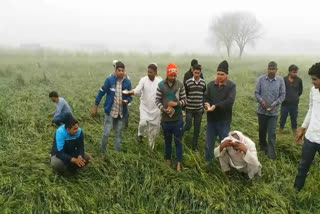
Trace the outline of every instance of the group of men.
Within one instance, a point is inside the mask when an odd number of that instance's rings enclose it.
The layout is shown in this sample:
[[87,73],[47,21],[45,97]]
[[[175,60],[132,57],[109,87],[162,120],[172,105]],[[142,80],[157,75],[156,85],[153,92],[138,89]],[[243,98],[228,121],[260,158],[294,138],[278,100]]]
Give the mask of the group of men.
[[[147,69],[147,76],[141,78],[137,86],[132,90],[131,82],[125,72],[125,64],[119,61],[114,62],[115,72],[107,78],[98,93],[92,115],[96,117],[101,99],[106,95],[104,106],[105,117],[104,122],[104,130],[102,138],[102,159],[105,155],[109,136],[113,128],[116,134],[115,151],[120,151],[123,129],[128,113],[128,105],[132,100],[132,96],[140,97],[140,120],[138,130],[138,141],[143,142],[143,136],[147,135],[150,147],[154,150],[155,138],[159,135],[160,127],[162,127],[165,141],[165,157],[168,164],[172,165],[172,138],[174,138],[178,172],[182,171],[183,148],[182,141],[183,133],[190,130],[194,120],[194,130],[192,144],[193,151],[198,152],[198,140],[201,126],[202,116],[206,111],[207,117],[205,151],[205,160],[211,162],[214,156],[218,158],[222,169],[228,175],[233,168],[244,173],[251,179],[256,175],[261,175],[261,165],[258,159],[255,143],[248,137],[237,131],[230,131],[232,116],[232,110],[236,95],[236,85],[228,78],[229,66],[227,61],[222,61],[217,68],[216,79],[206,84],[202,72],[202,68],[196,59],[192,59],[190,70],[185,73],[183,83],[177,79],[178,69],[175,64],[167,65],[166,78],[162,79],[158,74],[158,67],[156,63],[150,64]],[[258,102],[259,144],[262,151],[272,160],[276,160],[276,132],[278,109],[281,103],[280,133],[282,133],[288,114],[291,118],[291,127],[294,133],[297,133],[297,141],[301,141],[302,137],[306,133],[301,162],[295,184],[296,189],[300,190],[304,184],[306,176],[314,157],[316,151],[320,152],[320,116],[318,112],[320,101],[320,63],[313,65],[309,70],[309,74],[312,78],[314,86],[310,94],[310,105],[309,110],[301,129],[297,132],[297,119],[299,99],[303,89],[301,79],[297,76],[298,66],[290,65],[288,77],[283,78],[277,75],[277,62],[271,61],[268,65],[268,73],[259,78],[256,86],[255,95]],[[60,108],[61,116],[56,113],[55,118],[64,118],[59,120],[54,119],[55,124],[65,123],[57,129],[51,155],[51,162],[53,167],[58,170],[65,170],[70,166],[74,168],[85,166],[91,159],[90,155],[85,154],[83,148],[83,132],[78,126],[78,122],[73,118],[71,109],[63,98],[59,97],[56,92],[52,92],[48,95],[57,105],[57,112]],[[215,142],[218,136],[221,143],[215,149]],[[183,110],[186,116],[184,126]]]

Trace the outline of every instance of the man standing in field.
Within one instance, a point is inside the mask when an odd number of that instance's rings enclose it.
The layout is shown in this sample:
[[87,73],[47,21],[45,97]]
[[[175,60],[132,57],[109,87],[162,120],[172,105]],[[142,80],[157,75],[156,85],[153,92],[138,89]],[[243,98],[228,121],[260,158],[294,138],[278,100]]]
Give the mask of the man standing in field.
[[69,173],[73,174],[76,170],[85,166],[91,161],[91,156],[84,152],[84,135],[82,129],[78,127],[78,122],[72,116],[66,121],[65,125],[60,126],[57,130],[55,134],[54,141],[51,152],[51,165],[58,173],[63,174]]
[[[131,104],[130,102],[127,107],[128,109],[127,113],[124,117],[124,129],[127,129],[129,125],[129,115],[130,117],[129,107]],[[116,67],[116,64],[118,61],[119,60],[114,60],[113,59],[112,64],[115,70]],[[124,78],[126,78],[130,80],[129,74],[128,76],[125,70],[124,74]],[[116,75],[116,72],[115,72],[111,74],[110,73],[110,77],[112,75]]]
[[288,114],[290,114],[291,123],[291,127],[294,134],[296,133],[297,128],[298,106],[299,102],[299,98],[303,91],[303,86],[302,81],[297,75],[299,68],[295,65],[290,65],[289,68],[289,72],[288,76],[284,77],[284,80],[286,88],[286,94],[285,99],[282,104],[281,106],[281,110],[280,125],[279,133],[282,134],[285,126]]
[[147,76],[141,78],[138,84],[135,89],[131,90],[128,94],[131,95],[140,96],[140,119],[138,131],[138,142],[142,142],[143,135],[147,134],[149,139],[149,146],[154,150],[156,136],[159,134],[160,128],[160,111],[157,107],[155,103],[156,94],[158,85],[161,82],[162,78],[157,75],[157,66],[154,62],[153,64],[148,65]]
[[178,70],[176,64],[169,64],[167,68],[167,78],[159,83],[157,90],[156,97],[156,104],[162,113],[162,119],[161,124],[164,132],[165,144],[165,153],[166,159],[168,164],[171,165],[172,137],[173,135],[176,147],[177,171],[180,172],[182,167],[182,160],[183,152],[182,143],[183,129],[182,108],[187,102],[186,96],[185,89],[183,85],[177,78]]
[[[191,66],[189,70],[185,73],[184,77],[183,82],[185,86],[186,88],[186,85],[185,85],[187,80],[190,80],[188,79],[193,78],[193,66],[197,65],[198,63],[197,59],[192,59],[191,64]],[[201,80],[202,79],[204,79],[203,76],[202,72],[200,75]]]
[[[277,69],[277,62],[271,61],[268,65],[268,75],[263,75],[259,78],[257,83],[255,92],[255,96],[258,102],[258,108],[257,115],[258,113],[259,133],[259,137],[260,149],[266,153],[270,159],[275,160],[276,158],[276,151],[275,147],[276,143],[276,130],[278,110],[279,106],[285,98],[286,93],[285,89],[285,85],[284,81],[282,77],[276,75]],[[266,138],[268,134],[268,143]]]
[[193,140],[192,147],[193,151],[198,152],[198,139],[200,132],[202,116],[204,111],[204,94],[206,90],[206,84],[204,80],[200,77],[201,75],[201,65],[197,64],[192,67],[193,73],[193,78],[188,79],[185,83],[185,88],[187,97],[186,114],[186,124],[184,128],[184,131],[188,131],[191,129],[192,125],[192,121],[194,118],[194,127]]
[[310,68],[308,73],[311,77],[313,86],[310,92],[309,105],[309,109],[307,114],[302,125],[302,128],[298,131],[296,140],[300,143],[305,134],[303,149],[302,147],[302,153],[300,165],[298,170],[298,174],[295,180],[294,186],[299,192],[303,188],[307,175],[316,153],[317,151],[320,155],[320,93],[320,63],[316,63]]
[[104,131],[102,139],[102,159],[105,153],[109,135],[114,126],[116,133],[116,141],[115,150],[120,152],[120,148],[122,139],[122,133],[124,124],[124,120],[125,116],[128,112],[127,105],[131,102],[132,98],[128,95],[123,93],[123,91],[131,90],[131,83],[129,79],[125,78],[125,66],[122,62],[118,61],[115,67],[115,75],[110,76],[106,79],[104,85],[100,89],[98,94],[96,98],[95,104],[92,115],[95,116],[97,115],[98,106],[103,96],[106,94],[106,99],[104,105],[105,116],[104,125]]
[[53,118],[52,123],[55,123],[56,125],[60,125],[65,123],[69,118],[71,115],[72,117],[72,112],[70,107],[65,99],[61,97],[59,97],[58,93],[55,91],[53,91],[49,93],[49,98],[51,98],[51,100],[57,104],[56,110],[57,111],[53,112]]
[[221,142],[225,137],[227,137],[230,130],[231,123],[232,119],[232,110],[235,99],[236,93],[236,85],[232,81],[228,79],[228,64],[226,60],[222,61],[217,68],[217,76],[216,80],[210,82],[207,86],[204,98],[205,106],[206,111],[207,109],[207,122],[206,139],[205,156],[207,162],[211,162],[213,157],[213,153],[215,142],[218,135]]

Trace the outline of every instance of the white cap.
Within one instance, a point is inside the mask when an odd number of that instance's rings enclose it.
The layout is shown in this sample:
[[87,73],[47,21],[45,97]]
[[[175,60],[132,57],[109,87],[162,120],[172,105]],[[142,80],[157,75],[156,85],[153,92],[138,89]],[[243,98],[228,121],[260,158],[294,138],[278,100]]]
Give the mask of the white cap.
[[157,63],[153,62],[155,63],[150,63],[156,66],[158,69],[158,67]]
[[119,61],[117,60],[113,60],[112,63],[112,64],[115,68],[117,62]]

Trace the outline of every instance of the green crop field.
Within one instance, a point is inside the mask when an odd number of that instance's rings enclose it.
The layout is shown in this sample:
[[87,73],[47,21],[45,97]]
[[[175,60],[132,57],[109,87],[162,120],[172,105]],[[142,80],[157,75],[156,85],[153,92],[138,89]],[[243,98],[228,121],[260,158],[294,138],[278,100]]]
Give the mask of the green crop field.
[[[101,139],[103,131],[104,112],[101,104],[97,118],[91,118],[91,112],[100,86],[113,70],[111,62],[114,58],[123,61],[134,86],[138,83],[139,79],[146,74],[146,66],[152,62],[158,62],[160,76],[165,77],[166,65],[172,62],[178,65],[180,80],[189,67],[191,59],[197,58],[202,66],[206,82],[214,80],[217,66],[224,59],[210,56],[178,55],[161,54],[157,55],[122,54],[97,54],[45,52],[41,53],[12,53],[0,52],[0,213],[171,213],[320,213],[320,163],[318,154],[312,166],[304,188],[299,194],[293,189],[293,185],[301,155],[301,146],[296,145],[288,122],[283,136],[277,136],[277,161],[271,161],[261,151],[259,158],[262,165],[262,176],[251,183],[237,173],[229,180],[221,171],[217,161],[209,168],[204,158],[206,118],[203,119],[199,143],[200,153],[193,153],[190,149],[193,132],[185,133],[183,140],[184,150],[183,172],[177,173],[175,167],[170,168],[166,163],[164,156],[164,142],[162,135],[157,139],[154,152],[148,147],[146,140],[142,146],[136,141],[139,118],[139,99],[135,97],[130,109],[130,118],[129,127],[123,134],[123,141],[120,153],[114,152],[114,133],[109,139],[107,155],[104,160],[100,160]],[[237,84],[237,93],[233,114],[232,129],[241,131],[258,143],[258,128],[256,112],[257,105],[254,96],[255,80],[266,71],[267,63],[272,60],[277,61],[279,66],[278,75],[286,76],[288,66],[293,63],[299,66],[305,89],[301,99],[298,123],[301,124],[308,108],[308,97],[311,81],[307,73],[309,67],[319,59],[311,56],[255,56],[241,60],[229,59],[229,78]],[[56,127],[51,126],[50,112],[54,111],[55,105],[48,97],[48,92],[55,90],[68,101],[85,134],[85,150],[93,155],[94,161],[90,166],[71,177],[63,177],[55,174],[50,166],[49,156]]]

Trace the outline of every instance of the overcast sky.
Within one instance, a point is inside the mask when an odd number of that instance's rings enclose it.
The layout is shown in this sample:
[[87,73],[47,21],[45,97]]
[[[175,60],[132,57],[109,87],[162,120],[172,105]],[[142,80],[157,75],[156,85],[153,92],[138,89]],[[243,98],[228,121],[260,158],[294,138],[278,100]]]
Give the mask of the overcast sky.
[[192,0],[157,0],[119,0],[115,1],[109,0],[0,0],[0,45],[17,46],[29,43],[38,43],[44,46],[67,48],[86,47],[107,48],[112,51],[170,52],[175,53],[212,53],[221,54],[209,44],[208,28],[213,18],[225,12],[238,11],[247,11],[253,13],[263,25],[264,37],[259,40],[254,48],[250,47],[244,51],[248,54],[320,54],[320,20],[319,3],[315,0],[294,1],[268,0]]

